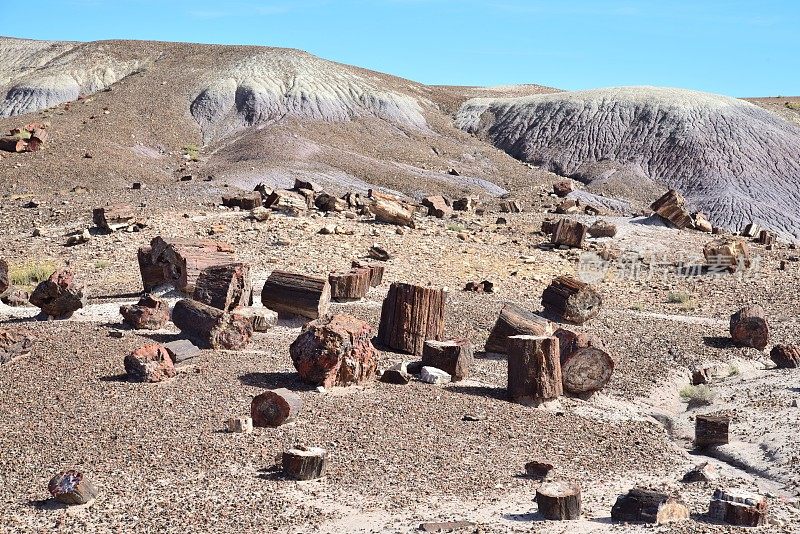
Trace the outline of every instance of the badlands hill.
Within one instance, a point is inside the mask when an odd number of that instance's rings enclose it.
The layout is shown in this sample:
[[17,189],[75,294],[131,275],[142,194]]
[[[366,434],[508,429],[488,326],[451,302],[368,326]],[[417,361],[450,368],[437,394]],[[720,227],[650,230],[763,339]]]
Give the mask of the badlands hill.
[[800,237],[800,214],[796,207],[800,191],[800,128],[764,109],[743,100],[693,91],[647,87],[627,87],[510,98],[475,98],[465,103],[458,112],[456,124],[463,129],[485,138],[515,157],[587,183],[590,187],[645,201],[665,185],[680,190],[697,209],[705,211],[716,225],[737,230],[753,220],[794,237]]
[[[417,197],[438,192],[525,195],[528,187],[553,182],[554,173],[583,181],[590,192],[621,198],[639,208],[647,205],[669,186],[684,192],[694,209],[705,211],[715,224],[736,230],[753,220],[791,237],[800,237],[800,211],[796,208],[800,185],[800,131],[795,112],[765,98],[753,102],[690,91],[642,87],[569,92],[533,85],[492,88],[430,86],[317,58],[302,51],[273,48],[120,41],[83,43],[49,42],[1,38],[0,51],[0,128],[6,130],[36,121],[50,122],[48,152],[33,154],[25,159],[25,181],[11,178],[21,195],[53,187],[52,176],[58,176],[57,187],[127,187],[132,181],[159,184],[190,174],[197,179],[186,195],[218,194],[221,187],[251,188],[260,182],[288,187],[296,177],[312,178],[335,191],[381,187]],[[523,166],[514,157],[537,167]]]

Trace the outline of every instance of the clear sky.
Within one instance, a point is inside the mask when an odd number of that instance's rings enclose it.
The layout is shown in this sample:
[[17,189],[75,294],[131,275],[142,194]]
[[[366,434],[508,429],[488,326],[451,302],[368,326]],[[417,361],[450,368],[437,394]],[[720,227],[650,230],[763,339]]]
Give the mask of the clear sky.
[[679,0],[671,1],[575,0],[571,1],[475,0],[38,0],[34,2],[8,0],[0,11],[0,35],[43,39],[92,40],[116,38],[278,46],[303,49],[325,58],[389,73],[430,84],[485,85],[536,83],[570,90],[617,85],[657,85],[692,88],[737,96],[800,95],[800,3],[796,0]]

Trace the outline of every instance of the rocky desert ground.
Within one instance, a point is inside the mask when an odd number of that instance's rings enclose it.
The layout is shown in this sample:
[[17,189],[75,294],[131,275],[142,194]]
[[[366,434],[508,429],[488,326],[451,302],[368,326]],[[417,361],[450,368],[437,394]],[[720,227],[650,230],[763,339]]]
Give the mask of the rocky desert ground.
[[[460,532],[800,532],[800,377],[797,366],[800,258],[795,242],[800,136],[794,98],[744,100],[657,88],[623,88],[571,93],[540,86],[493,88],[433,87],[323,60],[295,50],[139,42],[66,43],[0,39],[0,131],[8,132],[0,159],[0,283],[7,263],[8,283],[0,309],[0,416],[7,423],[0,439],[0,530],[6,532],[404,532],[448,530]],[[553,335],[558,328],[582,335],[612,361],[613,372],[598,390],[563,391],[560,367],[570,361]],[[276,298],[276,271],[303,275],[331,289],[332,273],[350,273],[355,260],[383,271],[382,279],[347,300],[291,284]],[[387,343],[386,328],[420,340],[457,340],[461,377],[451,372],[438,384],[418,364],[429,356]],[[565,275],[601,299],[584,321],[569,320],[542,303],[543,292]],[[252,417],[253,398],[275,390],[300,405],[283,424],[230,432],[228,420]],[[508,302],[527,313],[514,334],[532,334],[536,350],[492,351],[490,335]],[[186,322],[169,312],[208,297],[180,280],[175,271],[196,270],[225,301],[221,307],[199,304],[214,328],[197,316]],[[550,520],[538,495],[560,483],[580,486],[580,511],[568,520]],[[282,455],[299,446],[325,449],[325,476],[296,480]],[[765,343],[748,343],[732,334],[731,315],[754,305],[764,311],[751,336],[769,331]],[[661,495],[639,520],[620,520],[618,500],[636,487]],[[167,314],[149,328],[123,317],[120,306],[135,306],[146,290]],[[137,360],[138,348],[169,345],[189,339],[201,349],[186,361],[151,351]],[[730,424],[723,438],[703,446],[695,429],[714,414]],[[397,304],[396,282],[444,297],[443,308],[421,298]],[[296,306],[309,295],[323,319],[271,311]],[[327,319],[344,316],[360,329],[337,341]],[[50,485],[55,474],[78,470],[90,486]],[[515,402],[510,385],[521,377],[537,402]],[[708,512],[713,499],[732,510],[727,518]],[[269,324],[244,322],[243,307]],[[652,205],[670,190],[677,191],[664,208]],[[295,341],[305,335],[316,351],[306,352]],[[734,516],[760,524],[756,528],[732,524]],[[252,290],[253,304],[229,301]],[[411,322],[386,326],[392,313]],[[719,248],[734,261],[719,268]],[[240,270],[222,275],[219,266],[234,265]],[[572,502],[559,513],[573,516]]]

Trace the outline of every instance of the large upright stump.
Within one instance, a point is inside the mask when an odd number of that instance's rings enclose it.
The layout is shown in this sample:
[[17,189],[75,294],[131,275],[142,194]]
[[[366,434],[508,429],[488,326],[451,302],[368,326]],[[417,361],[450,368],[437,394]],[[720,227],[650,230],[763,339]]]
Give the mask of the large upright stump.
[[502,354],[507,352],[508,336],[523,335],[539,336],[548,335],[552,332],[551,323],[546,319],[530,312],[513,303],[505,303],[485,344],[484,351]]
[[240,350],[246,347],[252,336],[252,324],[247,318],[223,311],[196,301],[186,299],[177,302],[174,307],[172,317],[174,324],[187,336],[203,348],[234,350]]
[[741,490],[734,490],[716,489],[711,500],[708,514],[710,518],[732,525],[750,527],[755,527],[767,524],[768,520],[768,504],[766,499],[761,495]]
[[329,276],[329,281],[331,288],[331,298],[338,301],[348,301],[357,300],[365,297],[370,288],[371,272],[370,268],[353,268],[349,272],[343,273],[331,273]]
[[59,473],[52,477],[48,484],[48,490],[56,501],[69,505],[80,505],[85,504],[95,499],[98,494],[98,490],[88,479],[84,474],[76,470],[67,470]]
[[764,311],[762,307],[758,305],[752,305],[744,308],[733,314],[730,319],[730,333],[733,340],[737,345],[755,348],[762,351],[767,345],[769,341],[769,330]]
[[581,510],[581,488],[576,484],[559,481],[543,484],[536,490],[536,500],[539,512],[548,520],[576,520],[580,518]]
[[321,319],[308,323],[302,332],[289,348],[293,364],[304,381],[311,384],[328,388],[335,386],[345,386],[363,383],[375,377],[377,366],[377,353],[370,340],[372,328],[368,323],[349,315],[339,314],[329,319]]
[[195,300],[219,309],[230,311],[239,306],[248,306],[252,300],[252,283],[250,279],[250,270],[249,265],[242,263],[227,263],[229,264],[216,265],[205,268],[198,277],[196,282],[193,296]]
[[681,500],[660,492],[641,488],[633,488],[626,494],[620,495],[611,509],[611,517],[613,522],[636,523],[649,523],[664,524],[688,519],[690,515],[687,507]]
[[551,243],[558,245],[562,245],[574,248],[581,248],[585,239],[588,230],[588,226],[580,222],[567,219],[561,219],[556,223],[551,236]]
[[299,395],[285,388],[279,388],[274,390],[268,390],[253,398],[251,405],[251,415],[254,426],[261,427],[276,427],[294,420],[299,412],[302,408],[303,404],[302,400]]
[[588,334],[576,333],[566,329],[560,328],[552,334],[559,339],[560,358],[563,384],[565,391],[575,394],[580,394],[598,391],[606,386],[610,380],[614,370],[615,363],[604,347],[600,339],[596,336]]
[[268,278],[262,290],[261,299],[264,306],[281,314],[296,315],[316,319],[327,314],[330,300],[330,285],[327,279],[319,278],[282,271],[273,271]]
[[391,284],[387,297],[383,301],[378,334],[378,341],[385,346],[404,352],[417,355],[422,354],[425,340],[441,340],[444,334],[444,318],[446,295],[444,290],[396,282]]
[[511,399],[522,404],[537,405],[545,401],[557,398],[563,391],[558,338],[553,337],[521,335],[508,337],[508,384],[507,389]]
[[544,290],[541,301],[546,311],[564,321],[580,325],[599,314],[602,299],[598,292],[589,284],[570,276],[559,276]]
[[38,285],[30,297],[30,303],[40,308],[44,314],[57,318],[67,318],[79,309],[86,305],[87,297],[84,285],[78,281],[72,271],[65,269],[58,269],[49,278]]
[[452,381],[458,381],[462,380],[468,376],[470,368],[473,362],[473,349],[469,340],[465,339],[452,339],[454,340],[441,341],[429,340],[425,342],[422,355],[422,365],[434,367],[444,371],[451,375]]
[[284,474],[287,478],[301,481],[318,479],[325,475],[327,460],[327,451],[322,448],[299,445],[284,452],[282,456],[282,466]]
[[696,415],[695,436],[694,443],[696,447],[701,448],[719,445],[726,445],[729,441],[729,434],[730,416],[722,414]]

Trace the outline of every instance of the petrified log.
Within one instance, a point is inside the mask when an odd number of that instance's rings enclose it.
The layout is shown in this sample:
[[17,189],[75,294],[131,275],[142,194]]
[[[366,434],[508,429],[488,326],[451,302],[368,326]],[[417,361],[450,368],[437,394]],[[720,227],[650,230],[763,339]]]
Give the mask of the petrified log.
[[368,323],[348,315],[338,314],[329,319],[321,319],[310,322],[305,326],[303,331],[290,346],[290,356],[301,378],[307,383],[328,388],[335,386],[345,386],[363,383],[374,378],[377,366],[377,353],[370,340],[372,328]]
[[442,370],[451,375],[452,381],[458,381],[462,380],[468,376],[470,367],[473,362],[473,347],[469,340],[464,338],[444,341],[429,340],[425,341],[422,356],[422,365],[434,367]]
[[302,400],[296,393],[284,388],[272,390],[268,390],[253,398],[251,405],[251,415],[254,426],[261,427],[277,427],[283,424],[293,421],[303,406]]
[[543,336],[518,335],[508,337],[508,384],[507,388],[510,397],[513,401],[525,404],[537,405],[545,401],[556,398],[562,394],[563,390],[559,353],[558,338]]
[[293,189],[297,191],[302,190],[309,190],[318,193],[322,191],[323,187],[319,184],[315,182],[308,180],[304,180],[295,178]]
[[750,222],[744,228],[741,233],[742,236],[749,238],[754,238],[759,235],[760,230],[760,226],[756,223]]
[[691,228],[693,227],[692,219],[686,207],[686,201],[676,190],[670,190],[658,199],[651,205],[651,209],[657,214],[671,223],[678,229]]
[[722,414],[715,415],[709,414],[696,416],[695,435],[694,443],[696,447],[701,448],[710,446],[723,445],[729,443],[729,434],[730,416]]
[[649,523],[664,524],[689,519],[689,511],[686,505],[681,500],[660,492],[641,488],[633,488],[627,494],[619,496],[612,508],[611,513],[612,521],[630,523]]
[[86,305],[87,297],[84,285],[76,279],[74,273],[66,269],[58,269],[49,278],[39,284],[31,295],[30,302],[41,309],[43,313],[49,316],[59,318],[67,318],[75,311]]
[[692,215],[692,220],[693,226],[696,230],[707,233],[713,233],[714,227],[703,212],[697,212]]
[[479,200],[477,197],[463,197],[452,202],[452,206],[453,210],[458,211],[465,211],[467,212],[472,211],[478,206]]
[[248,306],[252,301],[252,285],[249,265],[242,263],[230,263],[222,265],[214,265],[204,269],[196,280],[193,299],[203,303],[224,310],[232,310],[239,306]]
[[326,279],[319,278],[281,271],[273,271],[268,278],[262,290],[261,299],[263,305],[281,314],[297,315],[313,319],[326,315],[328,311],[330,299],[330,285]]
[[587,233],[588,227],[580,222],[567,219],[561,219],[554,227],[551,237],[551,242],[556,245],[563,245],[574,248],[581,248]]
[[379,264],[365,262],[358,260],[351,261],[351,267],[356,268],[366,268],[370,270],[370,287],[377,287],[381,285],[384,274],[384,266]]
[[682,481],[686,483],[704,482],[708,483],[717,480],[719,477],[716,467],[708,462],[704,462],[694,467],[683,476]]
[[574,186],[573,182],[568,180],[563,180],[565,181],[560,181],[553,184],[553,191],[556,196],[561,197],[566,197],[570,192],[574,191]]
[[741,490],[732,490],[716,489],[711,500],[708,514],[710,518],[733,525],[751,527],[766,525],[768,521],[768,504],[766,499],[761,495]]
[[518,201],[512,200],[509,200],[500,202],[500,211],[503,213],[520,213],[522,210],[522,208]]
[[169,280],[164,264],[153,261],[152,250],[150,246],[139,247],[137,253],[137,257],[143,284],[144,291],[148,292],[165,283]]
[[[140,269],[143,262],[150,265],[162,265],[164,281],[173,282],[178,290],[191,294],[194,290],[195,283],[202,270],[213,265],[222,265],[235,262],[234,248],[225,243],[213,240],[171,239],[167,240],[159,236],[151,241],[149,252],[149,261],[141,256],[148,253],[147,248],[140,249]],[[148,272],[154,281],[158,278],[158,273],[148,267]],[[143,268],[142,275],[146,290],[152,289],[148,285]]]
[[555,213],[560,214],[571,214],[580,213],[581,209],[581,205],[579,201],[575,199],[564,199],[557,205],[555,209]]
[[532,478],[540,480],[544,480],[554,467],[551,463],[535,460],[534,460],[526,463],[524,467],[527,475]]
[[201,354],[201,350],[190,341],[185,339],[181,339],[166,343],[163,346],[167,351],[174,364],[177,364],[195,358]]
[[541,316],[532,313],[512,303],[506,303],[503,307],[485,345],[484,351],[503,354],[507,353],[507,337],[517,335],[528,335],[537,336],[548,335],[553,331],[550,322]]
[[536,500],[539,512],[548,520],[574,520],[579,519],[581,511],[581,488],[576,484],[559,481],[543,484],[536,490]]
[[796,368],[800,367],[800,346],[792,345],[775,345],[770,352],[770,359],[776,364],[777,368],[782,369]]
[[742,238],[723,237],[710,241],[704,245],[703,253],[710,272],[725,271],[733,272],[740,269],[749,268],[751,265],[749,250],[746,242]]
[[610,238],[615,236],[617,232],[617,227],[613,224],[603,220],[599,220],[594,223],[588,229],[588,233],[592,238],[608,237]]
[[369,210],[375,217],[376,221],[385,223],[414,228],[413,212],[400,203],[381,198],[376,198],[369,206]]
[[566,329],[560,328],[552,334],[559,339],[560,356],[562,379],[564,390],[575,394],[586,393],[600,390],[610,381],[615,365],[614,361],[605,349],[600,339],[596,336],[590,334],[576,333]]
[[331,297],[335,300],[357,300],[366,296],[370,286],[372,271],[368,268],[354,268],[346,273],[330,273],[329,278]]
[[165,347],[157,344],[149,344],[135,350],[124,358],[124,368],[130,379],[141,382],[149,382],[151,383],[160,382],[176,376],[176,372],[171,358]]
[[169,304],[163,299],[147,294],[140,298],[137,304],[131,305],[124,305],[120,307],[120,313],[124,321],[135,329],[160,330],[170,319]]
[[306,198],[302,195],[294,191],[282,190],[278,189],[273,191],[264,202],[265,207],[280,211],[305,211],[309,208]]
[[325,475],[327,460],[327,453],[325,449],[317,447],[307,447],[299,445],[284,452],[282,456],[282,467],[285,476],[295,480],[312,480],[320,478]]
[[262,205],[263,201],[261,193],[257,191],[231,195],[222,195],[222,205],[231,208],[237,207],[243,210],[251,210]]
[[444,334],[444,318],[446,295],[444,290],[396,282],[391,284],[387,297],[383,300],[378,337],[379,343],[400,351],[418,355],[422,354],[425,340],[441,340]]
[[769,330],[764,311],[762,307],[758,305],[752,305],[744,308],[733,314],[730,319],[730,333],[733,340],[737,345],[755,348],[762,351],[767,345],[769,341]]
[[126,204],[114,204],[107,206],[93,209],[93,221],[96,226],[107,231],[114,232],[126,228],[135,223],[135,213],[132,207]]
[[266,332],[271,328],[277,324],[278,318],[278,313],[267,308],[243,307],[233,309],[232,313],[244,317],[250,321],[254,332]]
[[428,209],[428,214],[431,216],[442,219],[450,216],[453,210],[448,199],[440,195],[430,196],[422,199],[421,204]]
[[225,431],[232,433],[251,433],[253,430],[253,421],[251,417],[237,417],[228,419],[225,424]]
[[48,485],[48,490],[55,499],[60,502],[69,505],[80,505],[85,504],[95,499],[98,494],[98,490],[88,479],[84,474],[76,470],[67,470],[56,474],[50,481]]
[[546,311],[553,314],[561,320],[580,325],[599,314],[602,299],[598,292],[589,284],[570,276],[560,276],[553,280],[543,293],[541,302]]
[[542,223],[541,228],[541,232],[546,235],[552,234],[558,224],[559,220],[545,219]]
[[204,304],[193,300],[185,299],[176,303],[172,315],[173,322],[182,332],[197,343],[199,347],[218,349],[241,350],[248,344],[252,336],[252,325],[247,319]]
[[344,200],[327,193],[319,193],[315,199],[315,205],[320,211],[327,212],[341,212],[348,209],[348,203]]
[[10,283],[8,273],[8,265],[6,261],[0,258],[0,295],[2,295],[10,288]]
[[34,338],[27,334],[17,331],[0,329],[0,365],[10,362],[29,353],[34,343]]
[[761,230],[757,239],[758,244],[766,245],[774,245],[776,241],[776,234],[767,230]]

